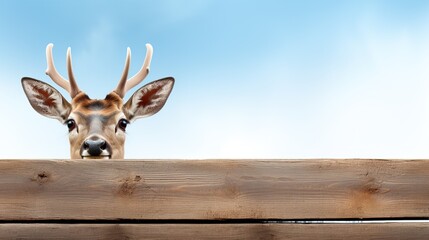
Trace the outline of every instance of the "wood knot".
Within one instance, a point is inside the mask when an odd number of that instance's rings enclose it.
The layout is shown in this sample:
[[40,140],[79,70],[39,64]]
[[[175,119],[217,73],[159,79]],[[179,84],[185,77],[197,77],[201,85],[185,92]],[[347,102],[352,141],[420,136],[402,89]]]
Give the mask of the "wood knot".
[[118,190],[118,195],[123,196],[132,196],[135,191],[137,187],[137,185],[142,179],[143,178],[137,175],[134,178],[130,177],[124,179],[120,181],[121,183]]
[[383,186],[383,182],[372,177],[370,177],[365,184],[363,184],[361,188],[359,190],[364,193],[372,195],[377,194],[383,194],[388,192],[391,191]]
[[41,171],[41,172],[35,174],[31,179],[31,181],[36,182],[40,185],[47,183],[50,180],[51,174],[45,171]]
[[365,215],[366,213],[371,211],[379,206],[379,200],[384,196],[382,195],[391,191],[383,186],[383,182],[372,177],[368,177],[368,179],[361,185],[356,188],[357,189],[352,190],[350,195],[349,210],[354,214]]
[[364,186],[362,189],[362,191],[367,193],[370,194],[375,194],[380,192],[380,186],[376,185],[367,185],[369,186]]

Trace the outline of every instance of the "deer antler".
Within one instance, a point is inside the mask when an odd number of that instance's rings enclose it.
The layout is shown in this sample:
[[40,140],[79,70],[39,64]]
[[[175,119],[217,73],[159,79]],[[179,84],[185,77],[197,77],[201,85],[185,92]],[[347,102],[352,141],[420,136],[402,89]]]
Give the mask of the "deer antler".
[[148,74],[153,53],[153,49],[151,45],[150,44],[146,44],[146,46],[147,50],[145,59],[142,67],[137,74],[127,80],[131,55],[131,53],[130,48],[127,48],[127,53],[124,70],[121,78],[115,90],[113,91],[123,98],[124,97],[126,92],[143,81]]
[[71,97],[74,98],[80,91],[76,82],[74,78],[72,67],[71,50],[70,46],[67,51],[67,67],[68,71],[69,81],[68,81],[63,77],[59,74],[55,67],[52,52],[53,44],[51,43],[47,45],[46,49],[46,53],[47,65],[46,74],[56,83],[70,93]]

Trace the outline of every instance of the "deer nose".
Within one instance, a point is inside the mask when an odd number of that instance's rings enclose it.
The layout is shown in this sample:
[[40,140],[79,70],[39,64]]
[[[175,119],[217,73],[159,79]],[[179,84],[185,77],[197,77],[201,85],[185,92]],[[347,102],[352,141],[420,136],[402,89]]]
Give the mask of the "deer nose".
[[88,139],[84,141],[83,145],[83,149],[88,151],[87,152],[92,156],[98,156],[103,152],[101,151],[106,150],[107,146],[107,144],[105,140],[101,139]]

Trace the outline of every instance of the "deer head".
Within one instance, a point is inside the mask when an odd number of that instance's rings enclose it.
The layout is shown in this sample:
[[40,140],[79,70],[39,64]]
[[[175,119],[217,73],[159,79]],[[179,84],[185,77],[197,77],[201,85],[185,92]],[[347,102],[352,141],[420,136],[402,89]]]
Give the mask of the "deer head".
[[153,51],[151,44],[146,44],[147,51],[143,66],[137,74],[128,79],[128,73],[131,55],[130,49],[128,47],[123,74],[116,88],[103,99],[92,99],[78,87],[73,74],[71,52],[69,47],[67,53],[67,65],[69,81],[60,75],[55,68],[52,52],[53,44],[48,44],[46,49],[47,67],[46,74],[56,83],[69,93],[72,99],[70,103],[62,96],[60,92],[50,85],[38,80],[26,77],[22,78],[22,85],[25,93],[32,107],[39,113],[44,116],[56,119],[67,126],[69,133],[71,159],[124,159],[124,151],[125,133],[127,125],[137,119],[150,116],[158,112],[164,105],[172,90],[174,83],[174,79],[169,77],[154,81],[140,88],[124,103],[123,99],[127,91],[140,83],[148,74]]

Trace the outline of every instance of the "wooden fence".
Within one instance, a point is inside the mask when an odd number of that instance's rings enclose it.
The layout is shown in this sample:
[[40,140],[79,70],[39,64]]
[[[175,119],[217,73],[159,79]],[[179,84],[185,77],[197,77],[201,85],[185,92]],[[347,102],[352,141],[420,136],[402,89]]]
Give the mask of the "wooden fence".
[[334,160],[326,159],[305,160],[104,160],[0,160],[0,239],[349,239],[429,239],[429,160],[391,160],[357,159]]

